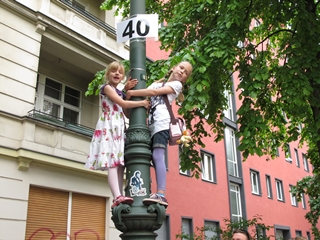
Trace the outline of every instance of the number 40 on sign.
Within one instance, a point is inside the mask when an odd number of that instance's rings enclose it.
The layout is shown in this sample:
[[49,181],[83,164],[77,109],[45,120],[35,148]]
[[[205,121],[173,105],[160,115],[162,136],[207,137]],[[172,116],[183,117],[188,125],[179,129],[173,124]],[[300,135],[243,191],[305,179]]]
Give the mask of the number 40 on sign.
[[156,14],[139,14],[134,17],[122,22],[118,23],[117,26],[117,43],[125,42],[131,39],[138,38],[153,38],[158,39],[158,15]]

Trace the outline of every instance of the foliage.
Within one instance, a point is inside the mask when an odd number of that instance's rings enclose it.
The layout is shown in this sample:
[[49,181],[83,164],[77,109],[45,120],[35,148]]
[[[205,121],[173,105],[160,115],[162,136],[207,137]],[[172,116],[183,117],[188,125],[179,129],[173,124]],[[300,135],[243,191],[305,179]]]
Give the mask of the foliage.
[[[231,240],[234,229],[254,229],[249,232],[253,239],[260,240],[269,240],[272,236],[265,236],[261,233],[268,231],[274,227],[266,225],[262,222],[262,218],[256,214],[252,219],[246,220],[242,219],[239,221],[233,221],[229,219],[224,219],[225,227],[219,227],[215,228],[206,226],[202,227],[197,227],[195,232],[192,237],[183,232],[176,234],[176,239],[184,240]],[[210,237],[205,236],[206,231],[210,231],[214,232],[216,236]],[[257,233],[256,229],[260,229]]]
[[[213,135],[215,141],[222,140],[224,133],[224,110],[227,105],[226,91],[232,92],[236,90],[242,103],[237,112],[237,123],[239,127],[236,135],[240,140],[239,149],[245,161],[250,155],[266,156],[273,159],[276,154],[276,147],[285,148],[285,144],[298,140],[309,147],[307,156],[314,168],[313,176],[302,181],[308,194],[314,197],[310,203],[311,211],[306,217],[314,227],[320,216],[320,204],[311,204],[316,199],[320,199],[320,191],[310,193],[318,188],[319,177],[320,151],[320,29],[319,3],[311,0],[233,0],[221,1],[205,0],[171,1],[146,0],[146,13],[157,13],[161,22],[165,21],[167,26],[160,29],[161,48],[172,52],[167,64],[171,66],[180,59],[188,59],[194,66],[193,76],[184,89],[185,99],[179,111],[185,119],[194,139],[189,150],[183,152],[182,170],[192,169],[199,178],[198,153],[192,149],[197,145],[204,147],[201,138]],[[107,0],[102,4],[101,9],[110,9],[115,6],[124,10],[117,12],[125,18],[129,16],[130,0]],[[166,63],[161,61],[162,67],[152,69],[150,80],[163,74]],[[233,77],[241,79],[240,83],[236,85],[237,89],[233,89]],[[204,128],[205,122],[210,126],[211,132]],[[303,126],[301,133],[297,126]]]
[[94,76],[95,78],[89,83],[86,93],[85,91],[85,96],[89,96],[93,94],[98,95],[99,93],[99,86],[100,86],[104,83],[105,79],[105,70],[100,70],[102,71],[98,71]]
[[310,176],[306,177],[297,183],[297,185],[292,188],[291,191],[294,196],[296,196],[297,201],[302,201],[302,197],[305,195],[309,195],[309,202],[310,210],[306,215],[306,217],[311,224],[312,226],[312,231],[315,238],[316,239],[320,239],[320,229],[317,228],[318,219],[313,217],[319,215],[320,197],[319,199],[320,185],[320,178],[318,174],[312,177]]

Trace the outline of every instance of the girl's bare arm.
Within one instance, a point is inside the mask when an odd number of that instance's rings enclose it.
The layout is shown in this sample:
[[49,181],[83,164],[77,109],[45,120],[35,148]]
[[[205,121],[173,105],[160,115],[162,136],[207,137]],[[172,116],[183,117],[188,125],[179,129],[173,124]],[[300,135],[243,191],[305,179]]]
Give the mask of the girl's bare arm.
[[176,93],[175,92],[171,86],[166,86],[156,89],[147,89],[131,90],[127,91],[127,99],[129,99],[133,96],[156,96],[168,94],[172,93]]
[[147,109],[149,108],[150,102],[147,100],[137,101],[133,101],[123,100],[109,85],[106,85],[104,88],[104,93],[115,103],[119,105],[123,108],[127,109],[128,108],[144,107]]

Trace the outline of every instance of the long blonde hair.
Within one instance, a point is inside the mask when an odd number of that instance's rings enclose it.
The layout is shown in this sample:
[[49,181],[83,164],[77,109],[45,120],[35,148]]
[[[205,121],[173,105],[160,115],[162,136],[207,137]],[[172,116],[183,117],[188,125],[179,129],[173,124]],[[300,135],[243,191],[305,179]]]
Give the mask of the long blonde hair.
[[108,76],[111,71],[116,70],[119,68],[120,68],[120,72],[122,72],[123,76],[124,79],[125,75],[125,70],[124,66],[121,62],[115,61],[111,62],[106,68],[104,78],[104,79],[106,83],[109,83]]
[[[169,80],[171,75],[173,71],[171,68],[170,70],[165,76],[165,77],[160,79],[154,82],[162,83],[161,82],[167,81]],[[182,83],[182,90],[178,95],[177,99],[180,103],[184,101],[183,89],[184,85]],[[186,62],[184,63],[189,63],[192,68],[192,65],[190,62],[186,61],[182,61],[180,62],[176,65],[174,66],[176,66],[181,63]],[[189,74],[188,78],[190,77],[192,73],[192,69],[191,68],[191,72]]]

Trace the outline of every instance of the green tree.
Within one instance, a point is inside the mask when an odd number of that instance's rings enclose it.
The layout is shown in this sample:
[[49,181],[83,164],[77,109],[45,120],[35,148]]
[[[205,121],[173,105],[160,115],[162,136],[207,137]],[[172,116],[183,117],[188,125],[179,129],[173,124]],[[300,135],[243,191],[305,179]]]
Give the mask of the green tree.
[[[251,155],[274,157],[276,147],[285,148],[285,144],[297,140],[308,145],[309,149],[307,156],[313,166],[313,176],[302,180],[295,192],[298,196],[304,192],[310,196],[309,203],[311,210],[306,216],[313,227],[313,235],[320,237],[316,225],[320,215],[320,160],[319,156],[320,148],[320,25],[319,2],[311,0],[215,0],[190,0],[186,1],[176,0],[165,1],[159,0],[146,0],[147,13],[158,13],[161,21],[166,21],[166,27],[161,28],[159,34],[163,49],[172,51],[168,61],[156,62],[150,79],[162,77],[168,68],[182,59],[190,60],[194,67],[193,76],[184,90],[185,98],[179,113],[183,115],[187,122],[187,126],[192,130],[193,141],[191,146],[204,144],[201,139],[212,134],[216,141],[222,140],[224,134],[223,113],[227,103],[225,91],[232,91],[232,73],[237,71],[242,82],[237,86],[242,104],[237,113],[237,122],[239,129],[236,135],[241,140],[239,148],[245,161]],[[196,177],[199,177],[200,169],[198,165],[200,159],[197,152],[191,147],[182,153],[186,156],[181,164],[182,170],[191,169]],[[101,5],[101,9],[121,8],[124,18],[129,16],[129,0],[107,0]],[[205,122],[210,125],[212,133],[203,128]],[[299,125],[304,126],[300,132]]]
[[[249,231],[250,236],[257,240],[270,240],[273,235],[268,236],[263,234],[274,227],[266,225],[262,222],[262,218],[256,214],[252,219],[236,221],[233,221],[229,219],[224,219],[225,227],[220,227],[214,228],[206,226],[202,227],[196,227],[195,233],[191,236],[187,234],[182,231],[178,234],[176,234],[176,239],[183,240],[230,240],[232,237],[234,229],[250,229],[253,231]],[[215,236],[211,237],[206,236],[206,231],[211,231],[215,233]]]

